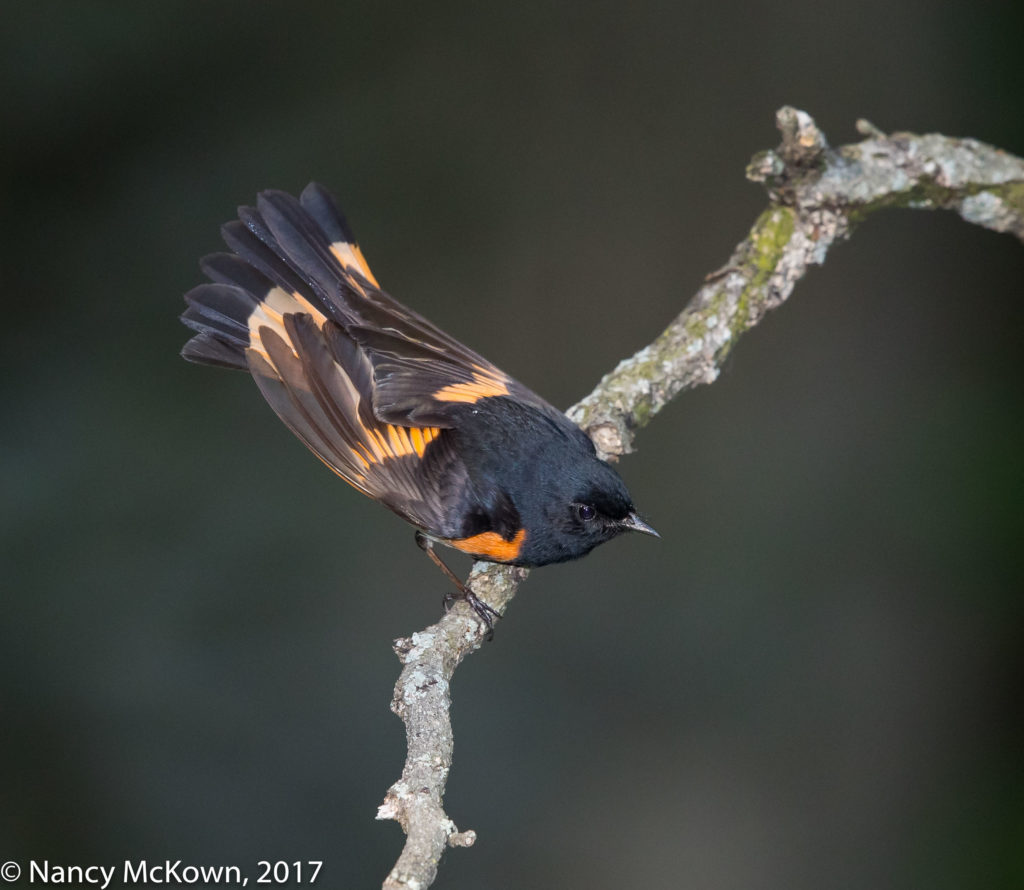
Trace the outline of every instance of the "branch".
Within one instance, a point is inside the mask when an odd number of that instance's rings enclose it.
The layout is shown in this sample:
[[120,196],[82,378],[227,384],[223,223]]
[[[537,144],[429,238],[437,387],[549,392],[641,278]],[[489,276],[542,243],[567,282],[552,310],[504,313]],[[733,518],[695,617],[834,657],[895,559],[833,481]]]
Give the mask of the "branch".
[[[634,436],[679,392],[713,380],[739,337],[785,301],[810,265],[823,263],[829,248],[875,211],[890,207],[955,210],[967,221],[1024,240],[1024,161],[974,140],[904,133],[886,135],[864,120],[856,124],[865,140],[833,150],[808,114],[786,106],[776,114],[783,141],[778,149],[757,154],[747,169],[748,179],[765,184],[770,202],[724,267],[706,277],[704,285],[656,340],[606,375],[592,393],[567,412],[593,439],[600,455],[611,460],[631,451]],[[377,818],[400,821],[408,842],[383,887],[423,890],[433,882],[445,846],[471,846],[475,832],[458,832],[441,807],[452,756],[449,683],[458,664],[482,644],[488,630],[465,603],[459,603],[434,626],[394,643],[404,667],[395,689],[392,709],[406,723],[408,755],[401,779],[390,788]],[[502,615],[528,570],[477,562],[468,582],[478,596]]]

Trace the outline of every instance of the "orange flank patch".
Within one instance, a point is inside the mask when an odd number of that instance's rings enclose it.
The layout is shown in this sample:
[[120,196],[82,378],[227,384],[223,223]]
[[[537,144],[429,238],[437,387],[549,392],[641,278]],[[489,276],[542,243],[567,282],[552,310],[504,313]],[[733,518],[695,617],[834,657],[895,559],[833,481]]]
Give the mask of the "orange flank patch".
[[505,380],[492,372],[482,369],[473,372],[473,380],[469,382],[449,385],[433,393],[433,397],[439,401],[446,402],[453,402],[474,403],[485,397],[490,397],[508,395],[509,391]]
[[505,539],[495,532],[485,532],[466,538],[447,541],[454,548],[480,558],[501,562],[507,562],[516,558],[519,554],[526,537],[526,529],[519,530],[512,540]]

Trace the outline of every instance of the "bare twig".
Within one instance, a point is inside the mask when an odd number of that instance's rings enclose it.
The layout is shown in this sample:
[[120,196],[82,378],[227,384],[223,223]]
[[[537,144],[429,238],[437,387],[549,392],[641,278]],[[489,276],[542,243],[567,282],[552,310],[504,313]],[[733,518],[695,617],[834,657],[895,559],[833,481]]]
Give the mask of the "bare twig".
[[[955,210],[967,221],[1024,240],[1024,161],[975,140],[903,133],[886,135],[864,120],[857,123],[865,140],[833,150],[808,114],[786,106],[776,114],[783,141],[778,149],[757,154],[747,169],[748,178],[765,184],[771,201],[724,267],[711,274],[683,311],[654,342],[617,366],[591,393],[566,413],[590,434],[602,456],[612,459],[630,451],[634,436],[677,392],[716,380],[721,365],[740,335],[785,301],[810,265],[822,263],[829,248],[875,210],[890,207]],[[399,820],[408,835],[406,845],[383,887],[424,889],[433,882],[445,846],[470,846],[476,838],[472,831],[458,832],[441,807],[452,756],[449,683],[456,666],[482,643],[488,629],[464,603],[459,603],[436,624],[394,644],[404,667],[395,690],[392,708],[406,723],[409,753],[401,779],[389,790],[377,818]],[[479,597],[503,614],[527,571],[477,562],[468,582]]]

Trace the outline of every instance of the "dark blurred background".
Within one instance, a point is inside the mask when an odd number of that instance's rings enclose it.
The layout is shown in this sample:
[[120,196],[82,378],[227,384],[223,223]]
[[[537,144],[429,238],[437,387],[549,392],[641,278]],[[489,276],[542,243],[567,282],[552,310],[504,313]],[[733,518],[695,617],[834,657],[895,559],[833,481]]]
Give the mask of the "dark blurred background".
[[[774,110],[789,103],[810,111],[834,144],[853,141],[858,116],[884,128],[966,135],[1024,154],[1020,5],[921,2],[783,3],[270,4],[194,2],[9,4],[3,34],[3,202],[2,549],[0,859],[86,865],[144,859],[245,865],[254,882],[256,859],[325,860],[321,886],[377,887],[401,849],[401,829],[372,819],[405,754],[402,726],[387,708],[399,667],[389,643],[438,617],[445,583],[414,546],[411,529],[331,476],[273,416],[248,377],[184,364],[181,293],[200,281],[197,258],[219,248],[218,226],[265,187],[298,190],[315,178],[339,194],[382,285],[562,407],[573,403],[619,360],[651,340],[746,233],[766,199],[742,174],[752,153],[775,145]],[[645,430],[620,470],[663,540],[621,539],[578,563],[534,572],[489,645],[463,665],[454,682],[456,754],[446,805],[459,826],[480,832],[476,849],[446,854],[438,887],[948,888],[1024,886],[1024,764],[1022,586],[1024,247],[947,215],[907,211],[874,217],[800,284],[791,301],[742,341],[718,383],[684,395]]]

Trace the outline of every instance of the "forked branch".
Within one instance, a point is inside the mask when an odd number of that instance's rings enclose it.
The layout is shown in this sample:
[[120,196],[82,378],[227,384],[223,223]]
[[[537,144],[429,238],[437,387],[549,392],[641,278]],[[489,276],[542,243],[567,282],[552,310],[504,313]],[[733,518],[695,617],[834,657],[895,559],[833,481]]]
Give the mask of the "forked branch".
[[[776,114],[783,141],[777,149],[756,154],[747,170],[748,179],[765,184],[770,202],[724,266],[707,276],[704,285],[658,338],[605,376],[593,392],[566,413],[592,436],[601,455],[612,460],[631,450],[634,435],[680,391],[715,381],[722,363],[741,335],[787,299],[810,265],[823,263],[829,248],[875,211],[889,207],[956,210],[966,221],[1024,240],[1024,160],[974,140],[905,133],[884,134],[864,120],[856,124],[865,140],[832,150],[809,114],[786,106]],[[473,831],[459,832],[443,810],[442,799],[452,758],[449,681],[460,662],[483,643],[488,627],[461,601],[436,624],[394,644],[404,666],[395,689],[392,708],[407,725],[408,755],[402,777],[389,790],[377,818],[399,820],[408,837],[404,849],[383,887],[423,890],[433,882],[441,855],[447,846],[470,846],[476,838]],[[467,582],[479,597],[502,615],[528,571],[477,562]]]

